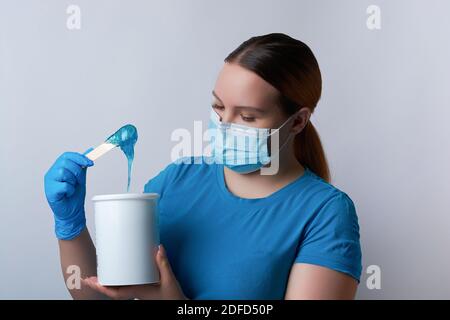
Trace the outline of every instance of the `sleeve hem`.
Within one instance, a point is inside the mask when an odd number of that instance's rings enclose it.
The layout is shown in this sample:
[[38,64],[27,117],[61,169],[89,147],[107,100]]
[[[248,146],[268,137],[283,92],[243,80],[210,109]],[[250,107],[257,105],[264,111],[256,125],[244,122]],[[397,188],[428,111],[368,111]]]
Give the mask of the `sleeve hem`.
[[295,263],[304,263],[322,266],[337,271],[344,273],[350,276],[355,279],[360,284],[361,269],[353,266],[348,263],[343,263],[338,261],[317,256],[307,255],[303,255],[299,256],[295,259]]

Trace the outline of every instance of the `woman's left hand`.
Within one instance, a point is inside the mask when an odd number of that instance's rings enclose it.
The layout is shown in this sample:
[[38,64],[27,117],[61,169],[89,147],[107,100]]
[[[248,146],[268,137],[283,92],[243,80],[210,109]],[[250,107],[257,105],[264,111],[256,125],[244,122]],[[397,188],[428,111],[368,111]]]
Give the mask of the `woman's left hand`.
[[135,298],[145,300],[147,299],[152,300],[162,300],[166,299],[177,300],[187,300],[176,278],[173,273],[164,248],[161,244],[156,254],[156,262],[159,269],[160,277],[160,282],[156,284],[135,285],[125,286],[103,286],[99,284],[96,277],[89,277],[82,280],[84,284],[101,293],[113,299],[133,299]]

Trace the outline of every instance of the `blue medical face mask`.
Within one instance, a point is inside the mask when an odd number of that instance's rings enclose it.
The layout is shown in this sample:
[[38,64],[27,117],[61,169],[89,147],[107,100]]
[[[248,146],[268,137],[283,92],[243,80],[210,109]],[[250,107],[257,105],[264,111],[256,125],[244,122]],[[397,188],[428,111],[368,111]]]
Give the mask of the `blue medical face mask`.
[[270,163],[271,159],[278,154],[281,149],[287,144],[292,133],[289,136],[279,149],[277,153],[269,155],[268,143],[269,137],[282,128],[293,116],[289,117],[278,129],[264,128],[258,128],[232,123],[222,123],[218,114],[212,109],[208,128],[211,135],[212,156],[215,163],[223,164],[234,171],[243,174],[253,172]]

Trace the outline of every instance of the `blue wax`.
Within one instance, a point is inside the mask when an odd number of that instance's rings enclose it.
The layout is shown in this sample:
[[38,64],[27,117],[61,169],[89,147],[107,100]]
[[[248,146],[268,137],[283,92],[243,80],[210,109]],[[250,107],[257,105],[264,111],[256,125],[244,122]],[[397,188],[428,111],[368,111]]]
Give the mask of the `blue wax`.
[[130,124],[127,124],[121,128],[108,138],[106,142],[119,146],[124,153],[128,161],[128,177],[127,192],[129,192],[130,183],[131,179],[131,171],[132,165],[134,158],[134,147],[136,143],[138,136],[136,127]]

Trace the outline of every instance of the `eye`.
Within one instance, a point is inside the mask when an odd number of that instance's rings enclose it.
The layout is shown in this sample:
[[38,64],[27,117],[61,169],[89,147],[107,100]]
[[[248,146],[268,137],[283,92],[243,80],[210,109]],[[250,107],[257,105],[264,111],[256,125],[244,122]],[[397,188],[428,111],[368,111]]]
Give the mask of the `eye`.
[[255,117],[247,116],[241,114],[241,116],[242,120],[243,120],[247,122],[251,122],[255,121]]
[[224,106],[216,105],[218,104],[213,103],[212,106],[213,109],[220,110],[224,110]]

